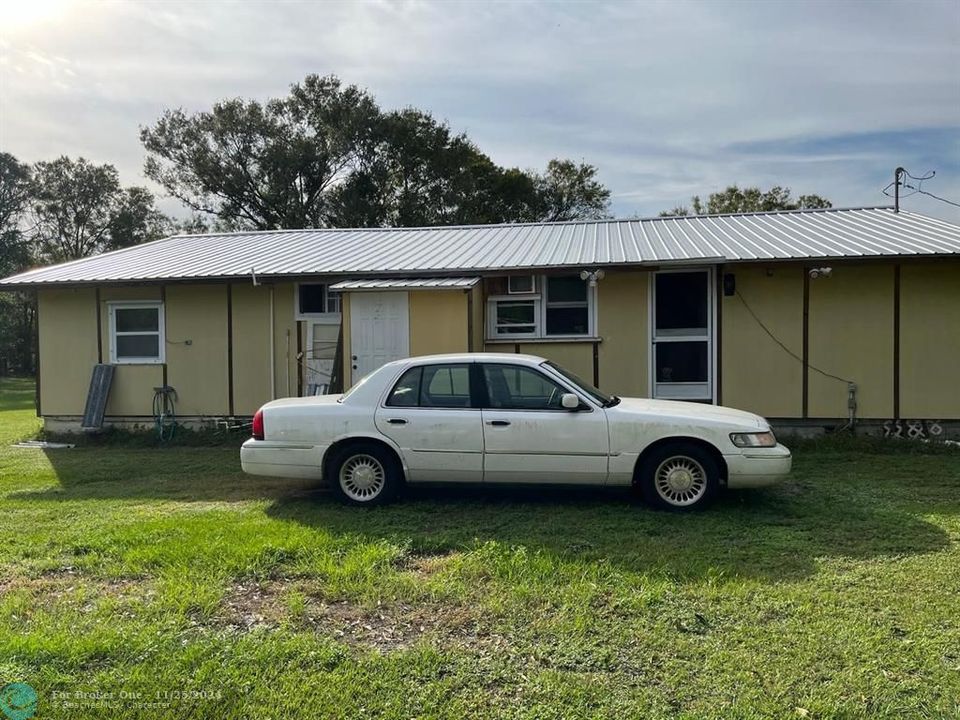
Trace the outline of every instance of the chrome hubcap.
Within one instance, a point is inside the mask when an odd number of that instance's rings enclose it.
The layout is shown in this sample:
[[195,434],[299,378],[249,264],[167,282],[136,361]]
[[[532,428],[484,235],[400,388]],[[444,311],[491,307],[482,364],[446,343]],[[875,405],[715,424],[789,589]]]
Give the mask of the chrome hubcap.
[[674,456],[663,461],[656,470],[654,480],[655,487],[659,496],[671,505],[680,506],[687,506],[693,504],[705,494],[707,487],[707,480],[706,473],[700,463],[694,459],[687,456]]
[[372,500],[381,492],[385,484],[385,470],[381,462],[372,456],[364,454],[359,454],[351,457],[342,465],[339,475],[339,482],[342,489],[347,496],[354,500],[363,502]]

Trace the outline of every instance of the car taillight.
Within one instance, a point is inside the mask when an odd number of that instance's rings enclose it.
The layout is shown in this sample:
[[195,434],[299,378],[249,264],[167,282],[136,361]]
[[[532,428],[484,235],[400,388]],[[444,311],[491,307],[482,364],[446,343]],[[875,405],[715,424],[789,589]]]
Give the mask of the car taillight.
[[252,427],[252,438],[258,440],[264,440],[264,434],[263,413],[262,409],[256,412],[253,418]]

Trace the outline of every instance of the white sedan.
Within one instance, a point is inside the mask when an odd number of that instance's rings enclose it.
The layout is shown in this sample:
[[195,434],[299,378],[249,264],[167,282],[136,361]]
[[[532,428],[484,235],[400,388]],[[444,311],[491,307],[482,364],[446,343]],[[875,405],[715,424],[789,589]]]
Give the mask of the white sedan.
[[388,363],[364,378],[345,394],[275,400],[266,404],[254,415],[253,436],[242,445],[242,470],[255,475],[325,479],[344,500],[357,505],[378,505],[393,499],[405,482],[526,483],[635,486],[647,501],[664,509],[689,510],[703,506],[721,489],[765,486],[783,478],[791,469],[791,451],[778,443],[765,418],[747,412],[705,404],[616,397],[604,393],[548,360],[528,355],[475,353],[418,357]]

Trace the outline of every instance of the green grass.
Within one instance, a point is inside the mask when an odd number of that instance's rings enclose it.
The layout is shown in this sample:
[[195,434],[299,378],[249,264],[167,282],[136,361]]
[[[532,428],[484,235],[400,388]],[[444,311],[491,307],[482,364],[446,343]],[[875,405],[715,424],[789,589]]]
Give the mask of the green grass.
[[[39,717],[446,718],[957,717],[960,711],[960,452],[831,442],[802,445],[790,481],[770,490],[726,494],[708,513],[680,516],[649,511],[624,493],[583,490],[417,489],[400,504],[372,510],[348,509],[308,484],[243,476],[234,446],[145,447],[126,442],[47,451],[9,448],[11,441],[37,432],[29,383],[3,380],[0,391],[0,682],[27,681],[40,694]],[[99,709],[77,700],[77,692],[100,693]]]

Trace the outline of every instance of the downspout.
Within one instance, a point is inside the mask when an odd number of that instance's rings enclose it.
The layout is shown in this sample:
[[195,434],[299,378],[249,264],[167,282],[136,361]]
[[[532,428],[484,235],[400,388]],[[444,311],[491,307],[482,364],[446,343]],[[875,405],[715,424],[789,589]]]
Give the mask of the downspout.
[[271,399],[276,399],[275,355],[275,335],[274,290],[274,284],[269,285],[269,332],[270,336],[269,343],[269,359],[270,377]]
[[286,349],[285,352],[285,367],[286,389],[286,397],[291,397],[290,386],[290,330],[288,327],[285,332]]

